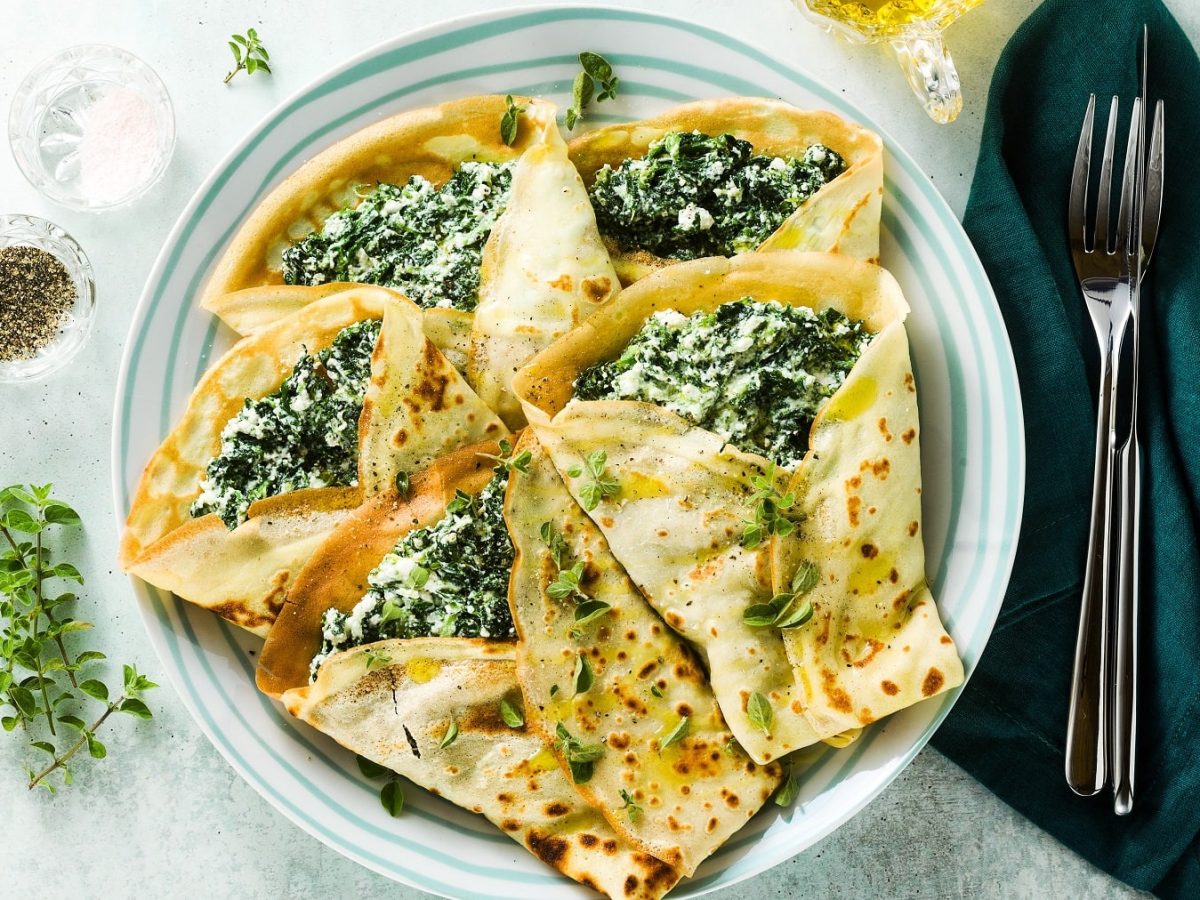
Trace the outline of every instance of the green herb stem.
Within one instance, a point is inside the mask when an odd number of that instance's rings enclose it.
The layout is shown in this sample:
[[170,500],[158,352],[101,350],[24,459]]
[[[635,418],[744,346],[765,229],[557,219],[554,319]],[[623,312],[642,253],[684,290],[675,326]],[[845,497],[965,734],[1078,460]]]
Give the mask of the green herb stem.
[[110,715],[114,712],[129,698],[123,695],[115,701],[109,703],[104,711],[91,726],[81,731],[79,739],[64,752],[60,754],[56,754],[52,762],[40,772],[30,778],[27,789],[32,790],[36,787],[47,777],[55,771],[63,767],[81,748],[87,744],[89,735],[93,736],[104,724]]
[[[63,784],[71,784],[74,775],[67,763],[86,745],[93,759],[105,758],[107,750],[94,734],[114,711],[148,719],[152,713],[138,695],[157,686],[129,666],[124,666],[124,690],[120,699],[110,702],[109,689],[100,679],[77,675],[84,664],[106,658],[95,650],[69,652],[64,635],[91,628],[89,624],[54,612],[60,606],[77,599],[72,591],[57,593],[50,586],[55,581],[85,582],[76,566],[52,560],[43,532],[50,527],[80,525],[80,517],[70,506],[51,497],[52,485],[15,485],[0,489],[0,636],[0,706],[5,708],[0,724],[7,733],[20,725],[32,749],[48,754],[52,762],[39,772],[27,765],[28,786],[57,790],[49,775],[61,771]],[[99,702],[104,710],[89,728],[79,715],[61,712],[61,704],[85,702],[85,696]],[[67,740],[67,746],[57,746],[57,739],[66,735],[62,725],[80,734]],[[39,720],[45,718],[45,732],[55,740],[39,739]],[[71,687],[54,673],[64,671]],[[30,538],[19,541],[17,534]]]

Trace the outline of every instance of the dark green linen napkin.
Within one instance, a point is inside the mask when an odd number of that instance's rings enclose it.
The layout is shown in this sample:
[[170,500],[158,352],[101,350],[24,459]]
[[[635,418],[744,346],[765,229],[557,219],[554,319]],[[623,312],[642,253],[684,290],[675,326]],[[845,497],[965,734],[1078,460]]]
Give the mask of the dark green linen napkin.
[[[997,294],[1013,346],[1024,405],[1027,463],[1024,519],[1012,579],[996,627],[976,673],[933,743],[1017,810],[1086,858],[1129,884],[1170,897],[1200,897],[1200,242],[1200,63],[1188,39],[1158,0],[1047,0],[1018,31],[1002,55],[992,84],[977,169],[964,222]],[[1069,176],[1088,93],[1096,92],[1098,124],[1104,126],[1110,96],[1121,95],[1125,123],[1137,90],[1135,60],[1141,23],[1150,25],[1150,98],[1166,100],[1166,194],[1159,243],[1147,283],[1142,392],[1147,455],[1143,559],[1137,791],[1134,813],[1115,818],[1108,792],[1086,800],[1070,793],[1063,776],[1068,693],[1079,610],[1091,491],[1097,367],[1094,335],[1075,281],[1065,233]],[[1124,123],[1117,157],[1123,156]]]

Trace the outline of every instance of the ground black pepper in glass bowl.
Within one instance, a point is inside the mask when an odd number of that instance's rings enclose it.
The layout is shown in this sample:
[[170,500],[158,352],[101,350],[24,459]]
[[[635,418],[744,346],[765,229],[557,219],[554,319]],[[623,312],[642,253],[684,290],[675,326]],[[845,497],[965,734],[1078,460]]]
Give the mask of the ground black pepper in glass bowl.
[[27,215],[0,215],[0,382],[19,382],[41,378],[62,367],[82,348],[90,332],[95,309],[95,290],[91,265],[79,244],[60,227],[48,221]]

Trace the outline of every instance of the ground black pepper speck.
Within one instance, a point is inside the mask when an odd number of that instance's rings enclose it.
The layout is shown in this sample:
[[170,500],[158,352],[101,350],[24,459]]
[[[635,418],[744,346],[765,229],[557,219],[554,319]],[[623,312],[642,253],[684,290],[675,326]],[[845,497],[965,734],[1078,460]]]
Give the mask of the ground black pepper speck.
[[18,245],[0,248],[0,363],[32,358],[37,352],[55,339],[77,297],[75,285],[64,264],[51,253],[36,247]]

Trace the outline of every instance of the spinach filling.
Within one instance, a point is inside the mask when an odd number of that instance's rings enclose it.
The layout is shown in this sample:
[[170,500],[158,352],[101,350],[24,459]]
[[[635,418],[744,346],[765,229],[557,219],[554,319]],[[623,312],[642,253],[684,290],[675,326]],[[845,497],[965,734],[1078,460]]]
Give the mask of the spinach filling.
[[810,145],[799,159],[754,155],[751,143],[728,134],[713,136],[697,132],[670,132],[651,144],[644,158],[624,161],[615,169],[607,165],[599,170],[589,191],[601,233],[624,251],[645,250],[665,258],[682,260],[752,251],[765,241],[801,203],[847,168],[842,156],[821,144]]
[[382,182],[356,206],[330,215],[322,228],[283,252],[283,273],[286,284],[314,285],[335,281],[361,282],[395,287],[421,307],[448,307],[472,312],[478,301],[482,252],[491,230],[509,202],[513,163],[464,162],[450,179],[438,189],[423,176],[413,175],[403,187]]
[[330,607],[322,618],[322,648],[310,663],[313,678],[323,661],[334,652],[385,639],[436,636],[515,640],[515,630],[508,603],[508,585],[515,552],[502,514],[508,471],[498,473],[475,498],[460,492],[448,506],[443,518],[402,538],[368,576],[369,590],[348,615]]
[[671,309],[654,314],[616,359],[584,370],[574,382],[574,396],[582,400],[618,399],[646,401],[669,408],[699,426],[715,432],[741,450],[758,453],[788,468],[798,464],[807,450],[809,430],[820,407],[838,389],[872,337],[861,322],[851,321],[833,308],[820,311],[745,298],[687,317]]
[[191,515],[196,517],[215,512],[231,530],[244,521],[249,507],[254,501],[304,488],[356,485],[357,481],[359,420],[370,372],[371,355],[382,325],[378,320],[367,320],[342,329],[328,348],[303,357],[276,391],[258,400],[247,399],[242,410],[227,423],[221,434],[221,450],[208,466],[201,484],[201,493],[191,506]]

